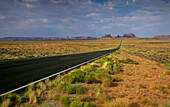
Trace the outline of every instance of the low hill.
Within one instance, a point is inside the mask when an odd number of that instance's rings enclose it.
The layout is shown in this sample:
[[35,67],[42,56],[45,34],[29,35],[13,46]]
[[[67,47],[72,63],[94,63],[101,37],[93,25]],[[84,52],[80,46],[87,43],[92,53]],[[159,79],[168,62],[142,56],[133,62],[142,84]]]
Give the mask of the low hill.
[[154,36],[154,39],[170,39],[170,35],[156,35],[158,36]]

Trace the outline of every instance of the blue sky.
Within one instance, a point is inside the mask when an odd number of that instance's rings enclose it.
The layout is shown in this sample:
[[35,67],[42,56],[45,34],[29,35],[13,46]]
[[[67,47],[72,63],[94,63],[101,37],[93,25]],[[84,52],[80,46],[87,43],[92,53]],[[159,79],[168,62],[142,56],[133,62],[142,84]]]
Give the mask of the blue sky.
[[14,37],[18,36],[29,37],[38,37],[42,36],[49,37],[55,37],[78,36],[89,36],[100,37],[104,35],[109,33],[113,36],[119,35],[123,35],[125,33],[134,33],[138,37],[152,37],[156,35],[170,35],[170,0],[0,0],[0,37]]

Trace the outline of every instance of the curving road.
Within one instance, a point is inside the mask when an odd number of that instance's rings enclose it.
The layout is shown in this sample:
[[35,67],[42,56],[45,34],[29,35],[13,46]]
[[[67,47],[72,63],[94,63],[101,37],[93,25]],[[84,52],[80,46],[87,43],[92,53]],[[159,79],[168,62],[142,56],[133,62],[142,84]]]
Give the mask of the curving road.
[[75,54],[58,56],[44,57],[38,58],[24,59],[12,60],[0,61],[0,94],[4,93],[11,90],[29,83],[53,74],[74,66],[76,65],[84,62],[95,58],[118,50],[121,46],[121,41],[119,46],[117,48],[109,50],[103,51],[92,52],[79,54]]

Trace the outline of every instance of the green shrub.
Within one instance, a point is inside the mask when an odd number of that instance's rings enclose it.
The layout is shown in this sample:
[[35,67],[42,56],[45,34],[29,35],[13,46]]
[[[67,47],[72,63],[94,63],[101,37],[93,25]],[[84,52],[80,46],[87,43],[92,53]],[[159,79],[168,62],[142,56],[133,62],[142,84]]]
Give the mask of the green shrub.
[[84,79],[85,83],[91,83],[93,80],[91,76],[89,75],[85,75]]
[[74,76],[69,74],[66,74],[62,76],[62,80],[63,80],[68,83],[73,83],[75,79],[75,77]]
[[163,65],[166,67],[169,71],[170,69],[170,63],[168,62]]
[[75,90],[73,86],[69,85],[67,87],[66,85],[65,91],[69,94],[74,94],[75,92]]
[[112,86],[111,85],[111,79],[107,78],[106,77],[103,81],[103,86],[108,87]]
[[134,60],[127,58],[124,60],[120,60],[118,61],[122,63],[133,64],[140,64],[136,61],[132,61]]
[[42,81],[40,82],[35,86],[38,88],[42,91],[45,91],[46,90],[46,86]]
[[122,71],[120,67],[119,68],[118,64],[113,64],[113,72],[116,74],[123,72]]
[[71,101],[68,95],[64,95],[59,97],[60,102],[66,106],[68,106],[71,102]]
[[9,107],[10,105],[10,99],[7,99],[3,101],[1,105],[1,107]]
[[142,85],[144,84],[139,84],[139,88],[146,88]]
[[88,64],[84,66],[81,66],[80,70],[81,68],[81,70],[87,72],[85,73],[90,73],[88,72],[95,70],[93,66],[89,64]]
[[29,103],[24,103],[19,105],[21,106],[19,107],[35,107],[37,106]]
[[71,71],[71,75],[75,77],[75,81],[78,82],[84,82],[84,77],[86,73],[83,71],[79,69],[76,69]]
[[47,80],[46,78],[45,83],[48,88],[50,88],[52,84],[50,80],[48,78]]
[[78,84],[77,84],[73,87],[75,87],[76,94],[84,94],[85,90],[85,89]]
[[153,82],[151,85],[152,88],[155,89],[160,89],[160,83],[158,82]]

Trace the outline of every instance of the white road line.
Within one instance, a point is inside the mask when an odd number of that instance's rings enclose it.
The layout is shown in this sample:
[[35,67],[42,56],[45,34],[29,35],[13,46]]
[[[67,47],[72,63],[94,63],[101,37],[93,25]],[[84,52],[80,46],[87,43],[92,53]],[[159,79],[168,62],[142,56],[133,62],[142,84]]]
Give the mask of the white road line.
[[[34,84],[44,80],[52,77],[67,71],[70,70],[74,69],[75,68],[90,62],[102,57],[103,55],[98,57],[97,57],[88,61],[82,63],[69,68],[57,73],[51,75],[36,81],[32,82],[30,82]],[[0,95],[0,96],[4,96],[6,94],[14,92],[24,88],[30,85],[30,84],[31,83],[25,85],[10,91],[4,93]],[[104,55],[107,55],[111,53],[112,52],[105,54]]]

